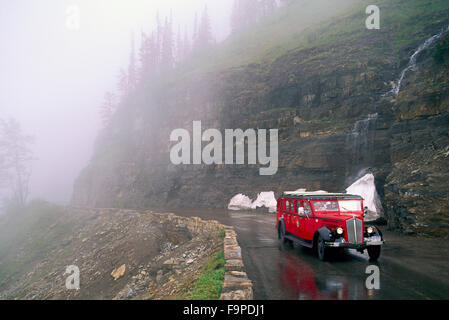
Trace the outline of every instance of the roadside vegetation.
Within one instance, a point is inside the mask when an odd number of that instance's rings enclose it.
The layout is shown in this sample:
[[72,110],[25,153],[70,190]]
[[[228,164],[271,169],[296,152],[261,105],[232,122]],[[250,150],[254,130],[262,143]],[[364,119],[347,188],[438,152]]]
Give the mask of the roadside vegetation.
[[433,58],[435,59],[437,63],[443,63],[448,60],[449,60],[449,32],[447,32],[441,39],[438,43],[433,54]]
[[[190,287],[185,293],[176,297],[177,300],[218,300],[221,294],[222,288],[224,281],[225,267],[224,269],[225,263],[224,250],[220,249],[207,263],[198,279]],[[224,232],[220,234],[222,240],[224,237]],[[221,243],[221,248],[223,248],[223,243]]]
[[[270,63],[291,50],[311,48],[330,45],[346,40],[356,39],[362,35],[370,36],[374,32],[381,32],[385,34],[385,46],[398,52],[408,46],[429,36],[427,30],[428,20],[422,17],[427,17],[440,22],[447,18],[449,10],[449,3],[445,0],[426,1],[422,0],[399,1],[393,0],[379,0],[374,2],[370,0],[349,0],[335,1],[320,0],[311,2],[298,1],[281,8],[273,14],[264,18],[258,23],[230,37],[222,43],[192,57],[166,78],[167,82],[181,80],[190,77],[192,73],[201,73],[242,66],[253,63]],[[381,30],[367,30],[364,23],[368,16],[365,12],[366,7],[373,4],[379,6],[381,10]],[[174,84],[168,83],[169,87]]]

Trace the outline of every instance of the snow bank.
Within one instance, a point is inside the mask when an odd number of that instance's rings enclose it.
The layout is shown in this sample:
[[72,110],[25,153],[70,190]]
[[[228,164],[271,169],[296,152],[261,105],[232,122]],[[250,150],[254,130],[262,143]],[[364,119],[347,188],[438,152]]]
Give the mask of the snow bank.
[[236,194],[230,201],[228,205],[228,209],[231,210],[246,210],[251,209],[252,204],[252,200],[247,196],[242,194]]
[[366,221],[374,220],[380,217],[383,213],[381,202],[375,186],[374,179],[374,175],[370,173],[371,174],[367,174],[355,182],[345,190],[349,194],[353,194],[362,196],[364,200],[364,206],[368,207],[368,212],[365,218]]
[[263,192],[259,193],[257,198],[254,202],[247,196],[243,194],[238,194],[233,197],[230,201],[228,205],[228,210],[245,210],[256,209],[261,207],[265,207],[269,209],[269,212],[276,212],[277,201],[273,191]]
[[256,209],[259,207],[265,207],[269,209],[269,212],[276,212],[277,201],[276,199],[273,191],[268,191],[270,192],[263,192],[259,193],[257,198],[253,203],[252,202],[251,209]]

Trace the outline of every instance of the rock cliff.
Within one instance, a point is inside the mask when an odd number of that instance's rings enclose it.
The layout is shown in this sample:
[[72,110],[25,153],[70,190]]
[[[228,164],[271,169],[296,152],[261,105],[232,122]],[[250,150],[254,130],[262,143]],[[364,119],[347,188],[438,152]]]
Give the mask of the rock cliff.
[[[204,71],[195,69],[164,78],[157,84],[142,87],[124,102],[111,123],[99,136],[94,156],[75,184],[73,204],[86,206],[139,208],[163,206],[225,207],[232,196],[242,192],[253,197],[260,191],[280,191],[302,188],[341,191],[367,172],[373,172],[390,227],[407,232],[448,236],[449,190],[444,181],[449,173],[447,154],[449,115],[447,62],[436,62],[432,55],[435,44],[420,53],[416,65],[407,72],[399,95],[386,95],[421,43],[449,24],[449,3],[438,2],[439,6],[398,21],[394,13],[406,9],[407,2],[382,1],[391,12],[383,21],[383,27],[376,31],[357,28],[353,31],[347,29],[352,20],[363,25],[362,5],[348,16],[336,18],[306,34],[306,41],[274,58],[248,64]],[[170,146],[169,137],[172,130],[183,127],[191,132],[193,120],[201,120],[204,129],[215,128],[221,131],[228,128],[279,128],[279,170],[275,176],[259,176],[258,165],[172,165],[169,158]],[[415,0],[412,5],[423,6],[425,1]]]

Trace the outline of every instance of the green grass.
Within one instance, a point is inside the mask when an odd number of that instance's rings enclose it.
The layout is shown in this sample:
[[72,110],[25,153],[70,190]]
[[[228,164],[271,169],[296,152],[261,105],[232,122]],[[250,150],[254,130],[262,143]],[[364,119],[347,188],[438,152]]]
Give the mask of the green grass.
[[[289,51],[335,45],[337,52],[322,50],[314,54],[313,58],[320,56],[335,57],[340,45],[344,46],[345,42],[371,36],[376,32],[381,32],[385,38],[384,47],[393,50],[396,54],[402,49],[429,36],[427,26],[447,19],[449,11],[449,1],[445,0],[328,0],[298,0],[292,4],[280,9],[274,14],[263,19],[256,25],[230,37],[215,47],[197,54],[189,59],[173,71],[165,75],[161,82],[163,87],[174,87],[179,82],[185,81],[196,77],[200,74],[244,66],[252,63],[261,64],[269,64]],[[368,16],[365,12],[366,7],[373,4],[378,5],[380,9],[381,21],[381,30],[366,30],[365,21]]]
[[225,263],[224,252],[222,249],[217,255],[209,260],[200,278],[196,282],[191,290],[181,297],[180,298],[184,300],[216,300],[220,297],[224,280],[225,269],[224,268]]
[[393,46],[397,51],[404,47],[429,36],[426,32],[426,27],[434,23],[440,22],[448,19],[449,2],[446,0],[431,0],[433,1],[417,0],[402,1],[382,0],[381,3],[381,8],[384,8],[383,13],[384,25],[388,28],[393,28]]
[[292,110],[296,110],[296,108],[294,107],[278,107],[280,108],[275,108],[263,111],[262,113],[265,114],[269,114],[279,112]]
[[433,57],[437,63],[442,63],[449,59],[449,34],[446,34],[439,42],[437,45],[435,50],[433,54]]
[[[221,294],[223,282],[224,282],[225,268],[225,263],[224,250],[221,249],[209,260],[202,271],[200,276],[186,292],[176,297],[177,300],[218,300]],[[220,245],[222,246],[225,235],[225,231],[223,230],[218,234],[221,241]]]

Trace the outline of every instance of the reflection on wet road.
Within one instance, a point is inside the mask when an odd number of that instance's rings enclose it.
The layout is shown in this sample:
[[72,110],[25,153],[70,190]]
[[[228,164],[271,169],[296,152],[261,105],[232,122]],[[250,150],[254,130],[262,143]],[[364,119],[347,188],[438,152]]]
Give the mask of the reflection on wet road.
[[279,273],[282,285],[288,293],[289,297],[304,300],[323,300],[334,299],[338,300],[355,299],[365,299],[367,295],[363,279],[352,279],[334,270],[322,270],[321,272],[326,272],[321,276],[317,276],[321,271],[314,268],[316,259],[312,254],[311,250],[302,249],[302,257],[298,258],[294,252],[285,252],[285,259],[280,259],[278,266]]
[[[224,224],[234,226],[238,236],[238,240],[242,250],[243,258],[248,275],[254,284],[254,299],[305,299],[309,300],[338,299],[449,299],[449,285],[446,279],[439,281],[415,270],[420,268],[409,268],[396,262],[401,251],[389,250],[387,244],[381,257],[376,264],[380,270],[380,290],[366,289],[365,282],[369,275],[366,271],[367,266],[372,265],[367,254],[361,254],[353,250],[348,251],[329,262],[322,262],[317,259],[311,249],[280,244],[275,231],[275,215],[252,211],[230,211],[223,209],[170,209],[170,212],[183,216],[197,216],[207,220],[217,220]],[[416,263],[424,263],[418,259]]]

